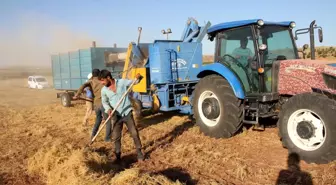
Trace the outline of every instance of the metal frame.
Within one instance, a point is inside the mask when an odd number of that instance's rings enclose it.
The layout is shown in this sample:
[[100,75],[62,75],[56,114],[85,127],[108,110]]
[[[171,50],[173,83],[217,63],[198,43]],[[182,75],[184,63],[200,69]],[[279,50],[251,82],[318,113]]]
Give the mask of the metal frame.
[[299,29],[295,31],[295,35],[294,39],[297,40],[298,38],[297,36],[301,34],[311,33],[310,34],[310,41],[311,55],[311,59],[314,60],[315,60],[315,40],[314,35],[315,37],[314,30],[318,28],[320,32],[319,31],[319,36],[321,36],[320,41],[321,43],[323,40],[323,33],[322,27],[315,25],[316,20],[313,20],[308,28]]

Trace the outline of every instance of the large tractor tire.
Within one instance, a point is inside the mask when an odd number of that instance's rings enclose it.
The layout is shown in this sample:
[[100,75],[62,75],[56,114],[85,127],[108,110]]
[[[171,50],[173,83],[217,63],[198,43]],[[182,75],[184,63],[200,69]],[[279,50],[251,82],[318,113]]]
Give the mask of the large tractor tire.
[[315,163],[320,164],[327,163],[336,159],[336,134],[335,113],[336,101],[333,100],[323,95],[315,93],[304,93],[302,94],[296,95],[289,99],[283,106],[282,111],[279,115],[279,121],[278,123],[280,136],[284,147],[288,149],[291,152],[297,153],[302,159],[308,163]]
[[210,75],[206,77],[201,79],[196,86],[194,93],[193,104],[194,116],[196,123],[200,128],[200,129],[205,135],[216,138],[227,138],[231,137],[239,131],[242,125],[243,121],[243,108],[242,101],[235,96],[232,88],[226,79],[218,75]]

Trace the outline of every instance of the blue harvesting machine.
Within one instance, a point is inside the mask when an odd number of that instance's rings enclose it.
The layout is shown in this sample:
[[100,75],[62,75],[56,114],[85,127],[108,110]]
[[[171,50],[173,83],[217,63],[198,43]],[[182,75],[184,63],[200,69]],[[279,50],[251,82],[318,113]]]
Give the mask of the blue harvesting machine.
[[186,24],[184,31],[180,40],[156,40],[152,43],[130,43],[128,50],[128,54],[125,62],[123,78],[133,79],[135,74],[139,73],[144,77],[140,84],[135,85],[133,89],[133,97],[141,102],[143,108],[150,108],[156,111],[179,111],[182,113],[190,114],[192,111],[190,102],[192,97],[193,91],[198,81],[197,75],[201,69],[199,69],[203,64],[202,45],[202,41],[206,34],[207,30],[210,26],[210,22],[201,27],[195,19],[189,18]]

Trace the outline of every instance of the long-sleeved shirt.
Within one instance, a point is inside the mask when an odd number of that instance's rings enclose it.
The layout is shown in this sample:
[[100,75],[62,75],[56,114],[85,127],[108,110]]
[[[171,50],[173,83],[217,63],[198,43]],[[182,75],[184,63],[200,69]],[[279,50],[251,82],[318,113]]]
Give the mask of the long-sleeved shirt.
[[[115,79],[116,91],[116,93],[111,90],[107,87],[104,86],[101,91],[102,103],[107,114],[111,107],[114,109],[116,108],[117,104],[127,90],[128,86],[133,82],[133,80],[123,79]],[[125,96],[125,97],[122,101],[119,106],[116,110],[117,115],[121,116],[125,116],[132,110],[132,106],[128,96]],[[138,81],[134,83],[138,83]]]
[[89,87],[91,87],[92,91],[93,91],[94,105],[95,108],[99,108],[102,104],[101,93],[101,89],[104,87],[98,79],[98,77],[93,77],[93,78],[89,80],[81,86],[78,90],[76,94],[76,96],[79,96],[81,92],[82,93],[84,88]]

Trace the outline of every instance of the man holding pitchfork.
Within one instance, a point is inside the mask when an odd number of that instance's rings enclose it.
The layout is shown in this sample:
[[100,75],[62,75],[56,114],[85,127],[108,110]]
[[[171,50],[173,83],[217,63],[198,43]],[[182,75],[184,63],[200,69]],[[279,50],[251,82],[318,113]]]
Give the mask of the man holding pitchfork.
[[[127,90],[128,86],[132,84],[133,80],[123,79],[114,79],[112,76],[110,71],[104,69],[100,73],[99,80],[104,86],[101,91],[102,104],[103,104],[106,113],[108,113],[111,117],[111,123],[115,123],[112,129],[112,139],[115,143],[115,153],[118,162],[121,156],[121,138],[123,123],[125,123],[134,141],[136,147],[138,160],[144,160],[144,156],[141,150],[142,146],[138,132],[137,127],[136,129],[135,122],[133,116],[132,109],[132,105],[127,95],[120,104],[119,107],[115,107]],[[136,74],[137,83],[139,83],[140,78],[140,74]],[[115,115],[111,116],[112,108],[116,110]]]

